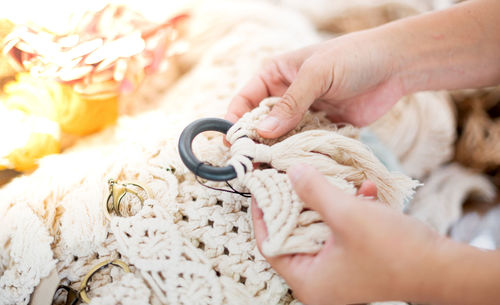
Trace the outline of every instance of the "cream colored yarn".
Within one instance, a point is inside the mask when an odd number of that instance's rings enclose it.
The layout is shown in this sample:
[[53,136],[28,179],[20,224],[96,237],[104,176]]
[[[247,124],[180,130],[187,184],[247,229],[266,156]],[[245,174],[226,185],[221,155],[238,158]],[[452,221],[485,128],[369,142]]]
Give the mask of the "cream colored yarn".
[[456,163],[452,163],[436,169],[425,181],[424,185],[416,194],[408,209],[408,213],[412,216],[424,222],[441,234],[446,234],[448,230],[462,215],[462,205],[468,197],[473,197],[485,201],[490,201],[494,199],[496,192],[494,185],[484,176],[473,172]]
[[38,218],[27,206],[24,202],[20,202],[10,209],[2,220],[2,228],[0,231],[0,245],[4,250],[0,252],[0,304],[6,304],[27,303],[29,300],[29,296],[34,286],[38,285],[40,279],[48,275],[55,265],[55,261],[52,256],[50,245],[52,238]]
[[455,163],[448,163],[453,156],[456,136],[456,126],[455,109],[447,92],[421,92],[406,97],[399,101],[390,112],[369,127],[398,158],[405,173],[422,180],[424,186],[419,188],[407,211],[410,215],[422,220],[441,234],[446,234],[448,230],[462,215],[462,205],[470,197],[478,197],[486,202],[494,199],[495,189],[491,182],[484,176],[466,169]]
[[[372,153],[367,147],[352,137],[357,135],[357,130],[350,126],[340,128],[330,123],[320,114],[307,113],[301,123],[291,132],[277,140],[266,140],[258,136],[255,127],[261,119],[267,115],[280,98],[269,98],[262,101],[258,107],[245,115],[228,131],[227,138],[231,145],[231,158],[228,163],[235,168],[239,182],[248,188],[263,211],[269,235],[263,246],[263,252],[269,256],[301,252],[318,252],[330,234],[328,227],[320,221],[319,215],[313,211],[303,211],[303,204],[292,189],[287,176],[283,173],[294,163],[303,162],[313,166],[326,176],[332,184],[353,195],[364,180],[369,179],[377,186],[379,200],[395,208],[401,208],[404,200],[410,197],[419,183],[403,175],[389,172]],[[252,170],[254,162],[269,164],[272,168],[261,170]]]
[[405,173],[420,180],[444,163],[448,161],[453,157],[456,132],[455,112],[448,93],[444,92],[420,92],[403,98],[395,105],[393,109],[369,127],[378,137],[398,158]]

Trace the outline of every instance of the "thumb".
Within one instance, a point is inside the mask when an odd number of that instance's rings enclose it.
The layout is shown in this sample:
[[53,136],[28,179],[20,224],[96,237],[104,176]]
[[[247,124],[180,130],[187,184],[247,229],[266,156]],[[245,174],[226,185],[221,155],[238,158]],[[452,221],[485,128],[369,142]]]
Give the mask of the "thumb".
[[304,203],[306,208],[314,210],[320,214],[323,219],[334,232],[342,234],[346,232],[357,220],[357,213],[360,200],[354,196],[346,193],[328,182],[324,176],[311,166],[302,164],[298,164],[291,167],[287,170],[290,179],[294,189],[297,194]]
[[318,67],[309,59],[304,62],[287,90],[282,97],[281,101],[274,105],[271,111],[265,119],[261,121],[257,127],[258,134],[265,138],[276,138],[285,134],[297,126],[300,121],[315,99],[322,95],[322,88],[325,88],[321,84],[325,81],[318,72]]

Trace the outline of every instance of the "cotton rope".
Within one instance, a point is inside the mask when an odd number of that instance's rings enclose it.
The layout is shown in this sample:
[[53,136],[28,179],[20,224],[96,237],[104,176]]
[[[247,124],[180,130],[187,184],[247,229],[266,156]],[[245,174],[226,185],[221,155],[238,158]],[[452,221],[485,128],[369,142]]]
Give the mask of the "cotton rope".
[[[295,130],[277,140],[265,140],[257,135],[255,125],[267,115],[280,98],[269,98],[262,101],[258,107],[245,115],[228,131],[227,138],[231,145],[231,158],[227,163],[235,168],[238,182],[246,186],[255,198],[263,213],[268,232],[268,238],[263,245],[263,253],[269,256],[301,252],[309,253],[318,251],[331,233],[326,224],[322,223],[318,214],[312,211],[304,211],[303,203],[292,189],[290,182],[284,172],[292,165],[301,162],[312,165],[329,178],[331,183],[353,195],[364,180],[369,179],[377,186],[378,196],[381,201],[394,208],[400,209],[405,199],[412,196],[419,182],[397,173],[390,173],[365,145],[352,137],[355,133],[353,127],[321,126],[326,129],[310,129],[325,119],[309,112]],[[272,168],[260,170],[253,170],[253,163],[268,163]]]

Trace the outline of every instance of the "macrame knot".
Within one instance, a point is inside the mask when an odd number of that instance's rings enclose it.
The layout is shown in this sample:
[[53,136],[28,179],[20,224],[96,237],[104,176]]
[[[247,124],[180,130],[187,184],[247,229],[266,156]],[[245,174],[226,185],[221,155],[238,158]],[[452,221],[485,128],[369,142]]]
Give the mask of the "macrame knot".
[[232,144],[231,149],[231,155],[233,156],[237,155],[241,155],[245,156],[250,159],[254,162],[271,163],[272,157],[272,151],[271,147],[267,145],[254,142],[253,140],[247,137],[239,139]]
[[271,163],[272,159],[272,150],[270,146],[264,144],[260,144],[255,142],[251,139],[247,137],[242,137],[233,142],[231,148],[231,154],[233,157],[228,161],[228,165],[232,165],[235,169],[238,177],[240,180],[245,174],[253,169],[253,163],[259,162],[264,163]]
[[264,144],[254,143],[254,160],[252,160],[256,163],[271,163],[273,158],[273,153],[272,147]]

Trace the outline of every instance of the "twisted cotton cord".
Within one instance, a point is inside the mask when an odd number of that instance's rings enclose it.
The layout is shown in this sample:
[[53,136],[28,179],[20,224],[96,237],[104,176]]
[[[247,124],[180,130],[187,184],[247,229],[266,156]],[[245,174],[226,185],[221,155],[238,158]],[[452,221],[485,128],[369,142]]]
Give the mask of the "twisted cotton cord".
[[271,155],[270,146],[263,144],[255,143],[252,139],[260,138],[255,128],[257,122],[264,118],[270,111],[273,105],[280,101],[280,98],[273,97],[265,99],[260,103],[258,107],[251,111],[244,114],[228,131],[226,135],[226,139],[231,145],[231,158],[227,163],[235,168],[239,181],[244,178],[245,174],[253,169],[253,163],[256,162],[270,163],[271,159]]
[[[322,222],[320,216],[315,211],[304,211],[303,204],[294,191],[285,173],[290,166],[299,162],[310,164],[321,172],[334,185],[351,194],[356,194],[356,187],[368,179],[376,184],[380,201],[400,210],[404,200],[412,195],[418,182],[400,174],[389,172],[366,145],[351,137],[358,133],[352,126],[340,127],[336,126],[325,128],[310,128],[320,122],[324,115],[307,113],[298,127],[283,137],[274,140],[264,139],[257,134],[255,127],[261,119],[265,117],[279,99],[271,98],[262,101],[259,107],[244,115],[228,132],[226,138],[231,144],[231,157],[227,164],[233,166],[237,174],[237,181],[246,187],[255,198],[259,207],[263,212],[263,216],[268,232],[268,237],[264,242],[262,248],[264,254],[271,256],[283,254],[304,252],[309,253],[319,251],[330,234],[328,227]],[[264,170],[253,170],[253,163],[267,163],[273,168]]]
[[253,140],[247,137],[242,137],[232,143],[231,150],[230,150],[232,157],[226,164],[230,165],[234,167],[237,174],[238,179],[242,180],[245,174],[253,170],[253,163],[257,162],[264,163],[271,163],[272,159],[272,147],[264,144],[255,143]]
[[[253,163],[267,163],[278,170],[285,171],[292,165],[298,162],[302,162],[310,164],[326,175],[338,175],[359,185],[366,179],[372,180],[377,187],[380,200],[394,207],[401,207],[405,199],[413,194],[412,189],[416,187],[418,183],[398,174],[391,174],[364,144],[358,141],[329,131],[319,130],[309,130],[289,137],[280,142],[270,146],[263,144],[256,143],[248,137],[239,138],[232,143],[231,152],[232,157],[228,163],[234,167],[240,180],[244,177],[245,174],[253,169]],[[408,186],[398,188],[404,184]]]
[[227,164],[233,166],[235,169],[237,176],[237,177],[241,182],[244,178],[244,177],[247,173],[248,172],[252,170],[253,166],[252,160],[247,157],[243,155],[234,155],[227,163]]
[[279,142],[295,134],[309,130],[328,130],[350,138],[358,139],[360,135],[360,130],[348,124],[335,124],[326,118],[326,114],[322,112],[306,112],[302,119],[293,130],[289,131],[287,134],[275,139],[269,139],[260,137],[255,128],[260,121],[265,118],[275,104],[279,102],[282,98],[273,97],[262,100],[258,107],[251,111],[244,114],[233,126],[227,133],[226,138],[231,144],[238,139],[244,137],[248,137],[262,144],[271,145]]
[[[325,175],[337,175],[339,168],[338,164],[343,165],[343,175],[363,175],[362,180],[353,181],[358,185],[367,179],[371,180],[377,187],[380,200],[394,207],[400,207],[405,199],[413,194],[412,190],[418,185],[418,182],[401,175],[389,172],[383,165],[364,144],[358,141],[332,132],[321,130],[311,130],[294,135],[271,147],[273,157],[271,162],[271,166],[279,170],[285,170],[293,164],[299,161],[307,163],[312,165]],[[401,178],[407,186],[401,185]]]
[[245,113],[228,131],[226,135],[226,139],[232,144],[237,140],[244,137],[248,137],[254,139],[259,137],[256,131],[255,127],[255,123],[258,122],[266,116],[270,111],[273,105],[274,105],[280,101],[280,98],[273,97],[265,99],[260,103],[258,107],[249,112]]

